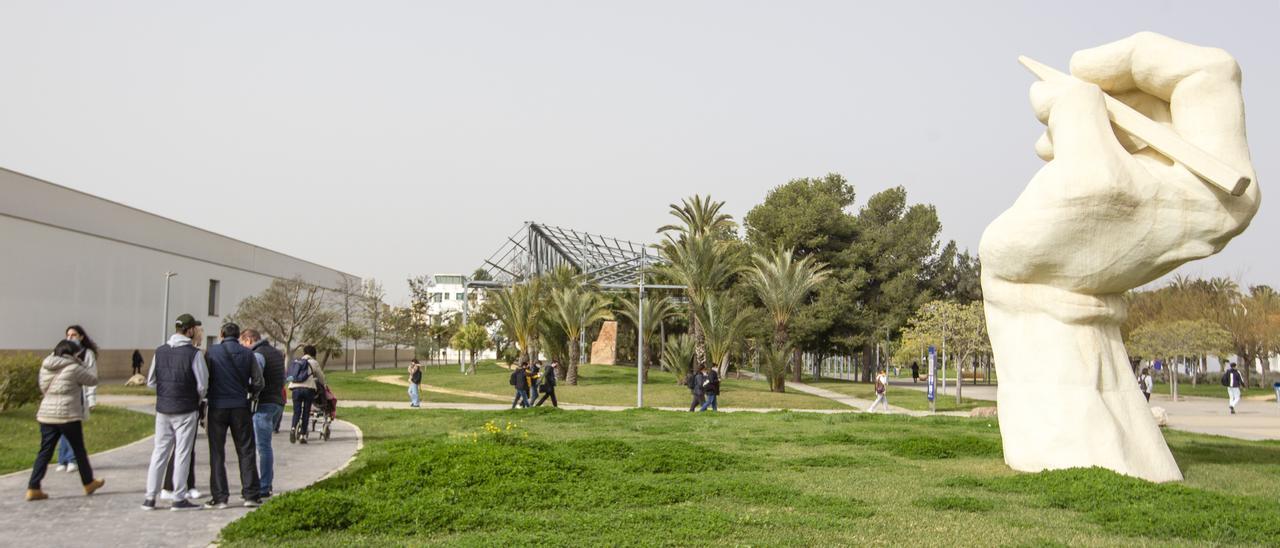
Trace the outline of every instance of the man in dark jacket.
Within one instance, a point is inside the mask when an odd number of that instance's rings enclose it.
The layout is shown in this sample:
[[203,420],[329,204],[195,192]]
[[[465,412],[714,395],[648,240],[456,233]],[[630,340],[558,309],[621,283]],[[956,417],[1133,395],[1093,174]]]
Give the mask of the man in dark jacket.
[[1221,383],[1228,388],[1230,414],[1236,414],[1235,407],[1238,405],[1241,398],[1241,388],[1244,384],[1243,379],[1239,371],[1237,370],[1235,362],[1230,362],[1228,371],[1224,372]]
[[208,353],[209,377],[207,430],[209,441],[211,473],[211,500],[205,504],[209,508],[226,508],[230,496],[225,466],[225,445],[227,432],[230,428],[237,455],[244,507],[261,506],[260,494],[261,490],[257,469],[252,404],[264,386],[263,374],[251,351],[239,343],[240,327],[232,322],[221,327],[222,341],[210,348]]
[[515,409],[518,403],[522,407],[529,407],[528,392],[528,362],[522,362],[520,365],[516,366],[511,375],[510,381],[516,390],[516,394],[511,408]]
[[535,406],[540,406],[550,397],[554,407],[558,407],[558,403],[555,392],[556,382],[556,370],[558,363],[554,361],[540,372],[542,376],[540,390],[543,396],[537,401]]
[[912,362],[911,367],[912,374],[913,380],[913,384],[917,383],[919,378],[919,366],[917,362]]
[[702,385],[704,396],[704,402],[699,411],[706,411],[709,407],[714,411],[718,411],[717,400],[720,390],[720,379],[718,373],[714,368],[710,369],[703,368],[702,373],[703,378]]
[[704,393],[703,382],[705,378],[701,371],[705,371],[705,366],[699,369],[697,373],[691,372],[686,380],[686,385],[690,388],[692,396],[692,402],[689,411],[694,412],[704,401]]
[[283,394],[285,378],[284,355],[263,338],[257,330],[247,329],[241,333],[239,340],[241,345],[250,349],[256,362],[263,372],[263,387],[258,396],[258,403],[252,419],[257,454],[260,485],[259,498],[268,498],[272,495],[274,464],[274,457],[272,445],[272,435],[282,415],[285,403]]

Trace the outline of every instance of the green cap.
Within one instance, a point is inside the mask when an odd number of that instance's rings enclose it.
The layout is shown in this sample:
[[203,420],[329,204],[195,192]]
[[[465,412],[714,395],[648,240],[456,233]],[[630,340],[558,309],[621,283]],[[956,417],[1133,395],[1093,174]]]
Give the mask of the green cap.
[[183,330],[202,325],[202,323],[189,314],[182,314],[175,320],[175,327]]

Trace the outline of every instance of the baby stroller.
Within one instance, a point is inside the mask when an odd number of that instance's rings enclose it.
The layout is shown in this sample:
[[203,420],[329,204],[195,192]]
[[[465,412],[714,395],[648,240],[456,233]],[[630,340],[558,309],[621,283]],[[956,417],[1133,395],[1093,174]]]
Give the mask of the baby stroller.
[[319,433],[321,439],[327,441],[330,437],[332,421],[336,418],[337,401],[327,384],[318,384],[316,400],[312,407],[312,423],[310,431]]

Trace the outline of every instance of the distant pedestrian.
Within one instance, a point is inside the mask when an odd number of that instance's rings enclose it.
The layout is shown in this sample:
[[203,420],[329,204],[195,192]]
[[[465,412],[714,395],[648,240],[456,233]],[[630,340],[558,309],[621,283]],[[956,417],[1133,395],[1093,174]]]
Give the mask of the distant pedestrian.
[[516,392],[511,408],[515,409],[518,405],[523,408],[529,407],[528,390],[528,362],[524,361],[519,365],[515,367],[510,377],[510,384],[515,388]]
[[256,449],[258,457],[259,491],[259,498],[268,498],[273,495],[274,457],[272,438],[282,415],[285,403],[284,393],[285,379],[285,359],[283,354],[263,338],[259,330],[247,329],[240,334],[240,343],[254,353],[254,357],[263,372],[263,387],[258,396],[257,406],[252,418]]
[[1153,387],[1154,380],[1150,372],[1150,367],[1144,367],[1141,372],[1138,378],[1139,387],[1143,393],[1145,398],[1149,403]]
[[704,394],[704,403],[700,406],[700,411],[706,411],[709,407],[714,411],[718,411],[718,396],[720,392],[720,378],[717,371],[713,368],[709,369],[704,369],[702,385]]
[[83,387],[98,384],[98,377],[84,365],[77,356],[81,350],[77,342],[62,340],[55,347],[53,351],[43,362],[38,375],[38,385],[43,395],[36,416],[41,435],[41,443],[34,463],[25,498],[29,501],[48,499],[48,495],[41,490],[41,484],[59,440],[64,437],[68,439],[79,465],[78,470],[86,496],[90,495],[103,486],[104,480],[94,478],[83,437],[82,423],[83,413]]
[[557,382],[556,375],[556,371],[558,367],[558,362],[553,361],[541,372],[542,378],[540,386],[541,398],[537,401],[535,406],[541,406],[550,396],[553,406],[558,408],[558,402],[556,396],[555,390]]
[[697,410],[699,406],[703,404],[705,400],[705,393],[703,385],[705,378],[703,372],[706,368],[702,365],[696,373],[691,371],[686,380],[686,384],[690,389],[692,397],[692,401],[689,411],[693,412]]
[[420,385],[422,378],[422,366],[416,358],[411,361],[411,365],[408,367],[409,379],[409,387],[408,391],[410,399],[410,406],[415,408],[420,407]]
[[913,384],[918,383],[919,377],[919,366],[917,362],[912,362],[911,367],[912,374],[913,380]]
[[210,347],[207,356],[209,375],[207,426],[211,469],[210,480],[211,499],[205,505],[209,508],[226,508],[229,500],[229,487],[225,467],[226,438],[229,429],[235,447],[240,475],[241,495],[245,507],[261,506],[255,439],[254,435],[252,401],[257,398],[264,384],[262,371],[250,350],[239,344],[240,328],[236,323],[225,323],[221,329],[221,342]]
[[529,400],[531,403],[537,400],[538,396],[539,379],[542,371],[542,362],[536,359],[530,367],[526,378],[528,383],[529,393]]
[[[154,448],[150,459],[142,510],[154,510],[162,487],[164,475],[169,475],[174,490],[170,495],[171,511],[197,510],[201,507],[190,502],[188,487],[191,483],[193,452],[200,415],[200,403],[207,393],[209,374],[203,352],[191,344],[198,324],[189,314],[183,314],[175,324],[175,333],[171,335],[167,343],[156,349],[147,377],[147,385],[156,391],[156,410]],[[172,466],[165,467],[170,458],[176,460]]]
[[1222,385],[1226,387],[1228,392],[1230,414],[1236,414],[1236,407],[1240,401],[1241,397],[1241,388],[1244,384],[1242,377],[1236,367],[1236,362],[1230,362],[1228,371],[1223,374],[1221,381]]
[[[98,374],[96,363],[96,353],[99,348],[80,325],[71,325],[65,331],[65,339],[79,344],[80,350],[77,356],[85,368],[92,372],[95,378]],[[58,465],[54,470],[72,473],[77,471],[77,465],[74,453],[68,440],[64,435],[58,445]],[[96,407],[96,386],[85,386],[83,396],[83,414],[82,421],[88,421],[91,410]]]
[[875,379],[875,387],[876,399],[868,409],[867,412],[874,412],[876,406],[883,403],[883,408],[885,412],[889,412],[889,406],[887,400],[887,386],[888,380],[886,370],[881,369]]
[[139,350],[135,349],[133,352],[131,360],[132,362],[132,375],[141,375],[141,369],[144,363],[143,357]]
[[287,378],[294,404],[291,428],[291,442],[307,443],[308,426],[310,422],[311,410],[321,386],[326,382],[318,362],[314,357],[317,350],[313,345],[305,345],[303,349],[304,356],[293,361],[289,367]]

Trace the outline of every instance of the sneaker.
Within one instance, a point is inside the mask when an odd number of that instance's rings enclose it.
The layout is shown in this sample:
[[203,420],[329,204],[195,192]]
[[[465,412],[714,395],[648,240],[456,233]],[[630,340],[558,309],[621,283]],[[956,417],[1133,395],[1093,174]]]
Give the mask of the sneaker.
[[1236,414],[1236,412],[1234,406],[1230,406],[1230,410],[1231,414]]
[[273,492],[269,491],[267,491],[259,494],[259,499],[268,499],[272,497],[273,496]]
[[193,488],[188,490],[187,495],[187,500],[194,500],[199,499],[206,496],[197,489]]
[[170,511],[200,510],[203,507],[186,500],[180,500],[173,503],[170,508]]
[[259,499],[253,498],[255,499],[244,499],[243,506],[247,508],[254,508],[262,506],[262,501]]
[[84,490],[86,495],[92,495],[96,491],[105,485],[105,480],[101,479],[94,479],[89,483],[84,485]]
[[39,489],[28,489],[26,492],[26,501],[35,501],[48,499],[48,495]]
[[204,508],[209,509],[226,509],[229,505],[224,501],[218,501],[210,500],[203,505]]
[[155,510],[156,504],[155,499],[145,499],[140,508],[145,511],[151,511]]
[[68,473],[73,473],[78,471],[78,465],[74,462],[70,463],[68,463],[65,470]]
[[303,437],[298,440],[298,443],[303,444],[307,444],[308,442],[306,437]]
[[174,501],[174,495],[173,491],[167,490],[162,490],[158,498],[163,501]]
[[60,464],[55,467],[55,471],[60,472],[64,472],[68,469],[66,464]]

